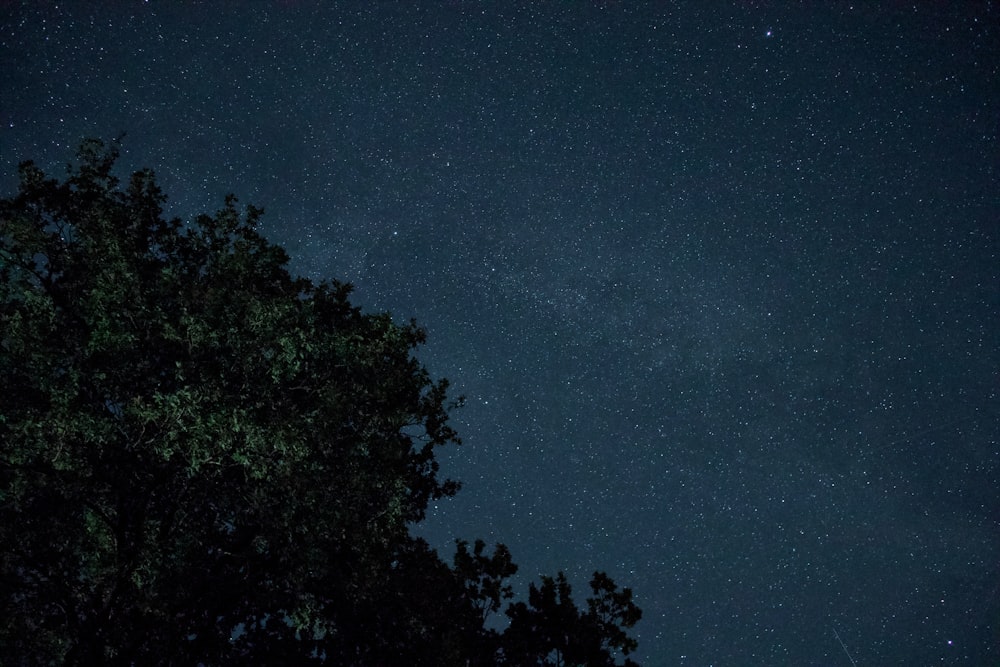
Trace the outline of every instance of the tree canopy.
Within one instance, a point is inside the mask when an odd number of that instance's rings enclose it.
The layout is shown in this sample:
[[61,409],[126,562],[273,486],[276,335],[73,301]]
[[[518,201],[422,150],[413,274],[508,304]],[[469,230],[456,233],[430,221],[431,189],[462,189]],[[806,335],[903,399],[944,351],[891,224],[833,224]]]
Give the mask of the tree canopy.
[[[138,171],[124,185],[113,175],[118,147],[90,139],[60,182],[29,162],[21,164],[19,191],[0,203],[0,620],[0,665],[201,664],[613,665],[637,646],[626,633],[642,616],[627,588],[620,591],[604,573],[595,573],[587,609],[576,609],[563,574],[530,588],[528,604],[516,601],[508,579],[517,571],[507,547],[459,541],[451,567],[410,530],[433,500],[457,493],[459,483],[440,478],[435,451],[460,442],[449,422],[448,382],[434,380],[413,354],[426,335],[414,322],[399,325],[387,314],[364,314],[349,301],[350,285],[291,277],[287,254],[256,231],[262,211],[251,206],[241,212],[231,195],[214,215],[202,215],[188,224],[164,217],[165,198],[150,170]],[[506,604],[509,626],[501,633],[486,622]]]

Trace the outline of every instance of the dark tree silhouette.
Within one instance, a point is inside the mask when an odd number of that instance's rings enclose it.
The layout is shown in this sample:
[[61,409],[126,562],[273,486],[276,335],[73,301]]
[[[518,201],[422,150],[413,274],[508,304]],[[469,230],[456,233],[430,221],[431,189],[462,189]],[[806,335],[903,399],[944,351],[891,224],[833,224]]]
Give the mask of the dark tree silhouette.
[[[513,593],[506,581],[517,569],[503,544],[486,557],[483,542],[459,543],[452,569],[408,529],[424,516],[429,501],[456,493],[459,484],[439,478],[435,449],[460,442],[450,425],[446,380],[434,382],[412,354],[425,335],[414,323],[399,326],[388,314],[366,315],[349,302],[350,285],[294,279],[286,270],[287,255],[255,231],[261,209],[238,210],[232,196],[215,215],[202,215],[189,225],[163,218],[164,197],[149,170],[136,172],[123,188],[112,172],[118,148],[88,140],[64,182],[50,178],[30,162],[21,165],[19,193],[0,202],[0,638],[0,664],[359,664],[461,665],[511,662],[508,640],[535,641],[521,619],[527,613],[542,633],[548,606],[512,607],[510,630],[500,634],[483,624]],[[579,614],[606,650],[635,648],[623,631],[639,618],[629,596],[605,578],[591,611]]]
[[[511,605],[506,612],[512,622],[505,634],[504,652],[509,664],[521,665],[588,666],[611,666],[616,664],[615,657],[617,652],[627,655],[637,648],[637,642],[628,636],[622,628],[630,628],[641,619],[641,611],[632,601],[632,592],[628,588],[618,591],[616,585],[605,573],[595,572],[590,584],[594,596],[587,599],[587,611],[581,612],[571,600],[571,587],[561,571],[555,578],[543,577],[541,586],[530,585],[528,603],[520,602]],[[633,661],[626,659],[624,665],[636,665]]]

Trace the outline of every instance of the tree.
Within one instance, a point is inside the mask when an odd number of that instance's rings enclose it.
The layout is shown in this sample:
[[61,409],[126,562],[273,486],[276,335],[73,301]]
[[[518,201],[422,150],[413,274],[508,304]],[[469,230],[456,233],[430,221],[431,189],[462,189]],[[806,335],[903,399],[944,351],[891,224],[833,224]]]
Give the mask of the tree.
[[[626,656],[637,648],[637,642],[628,636],[622,628],[632,628],[641,618],[641,611],[632,601],[632,592],[628,587],[619,592],[614,582],[604,572],[595,572],[590,584],[593,594],[587,601],[587,612],[581,612],[571,600],[571,586],[561,571],[555,578],[543,577],[541,587],[530,584],[528,605],[521,601],[511,605],[506,612],[512,621],[504,636],[504,658],[510,665],[552,665],[556,667],[575,665],[591,667],[616,665],[615,654],[619,651]],[[633,661],[626,659],[625,666],[636,665]]]
[[[164,197],[149,169],[135,173],[123,188],[112,172],[118,147],[88,140],[62,183],[28,162],[21,165],[19,193],[0,202],[0,530],[0,664],[456,664],[491,664],[500,658],[503,638],[483,624],[513,594],[505,580],[517,570],[503,544],[490,557],[460,541],[452,569],[408,529],[423,518],[429,501],[457,493],[458,483],[439,479],[436,448],[460,443],[449,425],[448,381],[434,381],[412,353],[426,338],[417,324],[397,325],[388,314],[364,314],[349,302],[350,285],[291,278],[285,252],[255,231],[261,209],[238,210],[232,196],[216,214],[199,216],[191,225],[163,218]],[[617,627],[612,606],[600,631],[610,638]]]
[[458,485],[437,479],[433,448],[458,440],[447,424],[446,382],[434,383],[410,353],[425,337],[415,325],[396,326],[388,316],[365,316],[348,303],[349,286],[293,280],[284,268],[288,256],[254,231],[259,209],[239,215],[232,197],[215,216],[201,216],[190,229],[161,217],[162,196],[149,172],[136,173],[123,193],[111,171],[116,154],[93,142],[84,145],[81,165],[63,184],[46,178],[33,164],[22,165],[20,193],[2,206],[2,367],[6,388],[2,405],[2,520],[3,564],[7,641],[39,643],[69,662],[129,661],[163,654],[223,660],[252,651],[260,636],[329,634],[390,562],[410,523],[423,517],[429,499],[453,494]]

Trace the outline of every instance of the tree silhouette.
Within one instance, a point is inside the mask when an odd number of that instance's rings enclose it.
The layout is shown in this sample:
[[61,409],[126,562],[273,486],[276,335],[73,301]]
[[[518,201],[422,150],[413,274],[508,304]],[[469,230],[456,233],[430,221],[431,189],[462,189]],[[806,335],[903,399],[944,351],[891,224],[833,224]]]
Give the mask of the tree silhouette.
[[[641,611],[632,601],[632,591],[626,588],[619,592],[614,583],[605,573],[595,572],[590,584],[594,596],[587,599],[588,610],[582,613],[572,601],[570,585],[561,571],[555,578],[542,577],[541,587],[530,584],[528,603],[520,602],[511,605],[506,612],[512,622],[505,634],[504,650],[508,664],[524,665],[583,666],[616,665],[615,656],[618,651],[627,656],[638,644],[622,630],[631,627],[641,618]],[[633,661],[626,659],[625,665],[636,665]]]
[[439,479],[435,449],[460,442],[448,422],[447,381],[434,381],[412,353],[426,338],[417,324],[398,325],[387,314],[365,315],[349,302],[350,285],[292,278],[285,267],[289,257],[255,230],[261,209],[238,210],[232,196],[215,215],[202,215],[189,225],[163,218],[164,197],[149,169],[134,173],[123,188],[113,173],[118,147],[85,141],[64,182],[50,178],[30,162],[21,165],[19,192],[0,202],[0,538],[0,664],[174,664],[510,664],[510,641],[549,646],[551,629],[576,619],[587,626],[589,654],[565,642],[558,647],[566,655],[591,655],[595,635],[603,652],[635,648],[623,631],[639,618],[629,595],[603,577],[590,610],[573,617],[562,596],[554,607],[532,586],[532,608],[510,607],[511,627],[501,635],[483,624],[513,593],[506,581],[517,569],[503,544],[484,556],[485,544],[459,542],[452,569],[408,529],[423,518],[429,501],[457,493],[458,483]]

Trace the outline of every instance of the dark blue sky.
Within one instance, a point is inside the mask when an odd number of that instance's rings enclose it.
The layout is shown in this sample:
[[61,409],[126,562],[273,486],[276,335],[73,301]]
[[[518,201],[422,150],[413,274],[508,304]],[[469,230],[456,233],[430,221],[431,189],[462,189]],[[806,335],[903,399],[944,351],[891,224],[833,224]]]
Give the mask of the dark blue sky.
[[81,137],[126,134],[124,168],[154,167],[177,215],[217,209],[227,191],[267,209],[263,232],[289,250],[297,273],[352,281],[362,307],[418,320],[431,334],[420,359],[469,399],[455,419],[466,444],[442,456],[443,471],[466,485],[458,497],[439,504],[419,530],[450,560],[454,537],[506,542],[521,566],[521,582],[564,569],[582,600],[590,572],[604,568],[619,584],[632,586],[646,615],[637,629],[645,665],[978,665],[1000,660],[1000,335],[1000,6],[993,2],[911,3],[448,3],[150,2],[0,3],[0,184],[10,193],[17,162],[30,158],[58,171]]

